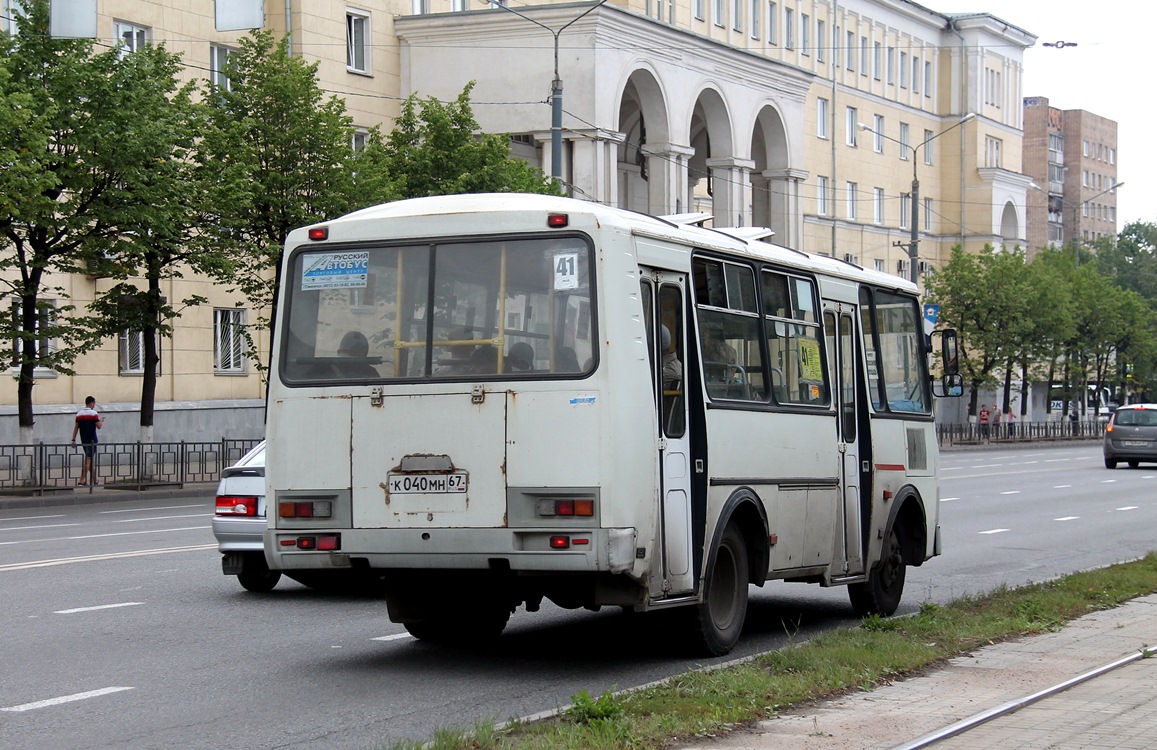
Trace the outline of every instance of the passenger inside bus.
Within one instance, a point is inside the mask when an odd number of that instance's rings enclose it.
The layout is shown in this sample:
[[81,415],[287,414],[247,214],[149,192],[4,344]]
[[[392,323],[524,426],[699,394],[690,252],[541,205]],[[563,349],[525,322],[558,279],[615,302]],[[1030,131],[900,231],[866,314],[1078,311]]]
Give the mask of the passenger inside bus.
[[682,365],[671,345],[671,335],[667,325],[661,325],[662,360],[663,386],[664,392],[678,390],[679,385],[683,378],[683,370]]
[[580,372],[581,370],[575,350],[570,347],[563,346],[557,350],[556,359],[556,371],[569,373]]
[[493,345],[486,345],[484,346],[479,346],[470,354],[470,374],[497,374],[497,369],[498,351]]
[[354,378],[366,378],[379,377],[379,373],[372,365],[368,357],[369,349],[369,343],[365,335],[359,331],[349,331],[342,338],[337,353],[338,357],[348,360],[337,363],[337,368],[342,376]]
[[532,347],[527,342],[517,342],[512,344],[506,356],[504,366],[507,373],[527,372],[533,369],[534,357],[534,352]]

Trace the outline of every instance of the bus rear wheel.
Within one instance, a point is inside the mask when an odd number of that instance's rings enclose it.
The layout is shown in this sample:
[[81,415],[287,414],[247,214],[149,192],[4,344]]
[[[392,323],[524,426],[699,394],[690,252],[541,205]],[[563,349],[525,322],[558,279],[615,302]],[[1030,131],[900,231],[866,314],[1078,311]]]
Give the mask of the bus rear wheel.
[[418,621],[403,623],[406,630],[417,639],[443,645],[478,645],[492,642],[498,639],[504,630],[510,615],[509,609],[488,606],[469,612],[450,613],[442,612]]
[[243,555],[241,570],[237,575],[238,581],[242,587],[248,591],[258,593],[265,593],[273,590],[281,579],[281,572],[270,570],[267,564],[263,553],[246,553]]
[[726,528],[720,541],[704,587],[703,601],[694,608],[693,623],[698,639],[698,646],[712,656],[721,656],[731,651],[739,639],[745,619],[748,600],[749,576],[747,548],[742,534],[735,523],[731,521]]
[[890,616],[896,611],[902,596],[906,573],[900,534],[894,526],[886,538],[880,561],[872,569],[866,582],[849,585],[849,597],[854,611],[859,618],[871,615]]

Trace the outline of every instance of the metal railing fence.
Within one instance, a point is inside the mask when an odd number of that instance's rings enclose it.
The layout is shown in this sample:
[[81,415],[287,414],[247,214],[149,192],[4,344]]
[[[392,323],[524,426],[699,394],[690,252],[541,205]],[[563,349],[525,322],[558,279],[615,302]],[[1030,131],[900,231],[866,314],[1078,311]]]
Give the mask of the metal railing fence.
[[1099,438],[1104,434],[1105,420],[1086,419],[1077,421],[1067,420],[1056,420],[1041,422],[1006,422],[984,425],[974,423],[964,424],[937,424],[937,437],[940,446],[1040,441],[1054,441]]
[[[235,462],[262,439],[246,439],[225,439],[209,442],[127,443],[98,443],[93,461],[98,482],[110,488],[137,490],[158,486],[217,481],[222,469]],[[82,445],[38,443],[0,445],[0,491],[49,491],[75,487],[80,478],[85,456]]]

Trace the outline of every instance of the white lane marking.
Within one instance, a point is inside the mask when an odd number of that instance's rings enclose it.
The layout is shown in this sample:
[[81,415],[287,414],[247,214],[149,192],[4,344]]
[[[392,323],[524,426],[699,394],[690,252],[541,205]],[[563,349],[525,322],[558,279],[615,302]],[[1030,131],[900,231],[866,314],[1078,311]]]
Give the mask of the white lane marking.
[[212,527],[199,526],[194,527],[183,527],[167,529],[140,531],[120,532],[101,534],[51,538],[22,540],[9,542],[0,542],[0,546],[8,546],[18,544],[25,544],[35,542],[70,541],[110,537],[159,533],[191,531],[199,531]]
[[1073,486],[1071,485],[1066,484],[1064,485],[1056,485],[1052,487],[1055,489],[1070,488]]
[[117,520],[111,522],[113,523],[132,523],[185,518],[208,517],[212,517],[214,513],[200,513],[196,514],[189,514],[160,517],[153,517]]
[[1139,508],[1139,506],[1125,506],[1117,508],[1114,510],[1121,511],[1127,511],[1134,510]]
[[4,572],[79,563],[136,557],[153,555],[216,549],[218,544],[209,544],[167,548],[162,548],[66,558],[7,564],[0,565],[0,572]]
[[40,520],[65,517],[65,514],[55,514],[51,515],[45,515],[22,517],[11,517],[4,519],[6,522],[30,520]]
[[370,638],[374,641],[388,641],[399,640],[413,637],[410,633],[406,632],[385,636]]
[[1157,477],[1157,475],[1147,475],[1140,477],[1143,479],[1152,479],[1156,477]]
[[1012,495],[1019,494],[1022,492],[1018,490],[1014,490],[1012,491],[1006,491],[999,493],[1002,495]]
[[1105,480],[1101,480],[1101,483],[1115,483],[1119,480],[1113,479],[1107,479]]
[[960,466],[954,466],[952,467],[941,467],[941,471],[955,471],[964,469],[966,467]]
[[947,498],[941,498],[941,502],[947,502],[957,500],[961,498],[955,497],[949,497]]
[[977,465],[971,468],[988,468],[1004,466],[1006,464],[987,464],[985,465]]
[[1068,516],[1066,517],[1055,518],[1054,521],[1058,521],[1060,522],[1076,520],[1080,518],[1076,516]]
[[142,605],[142,602],[123,602],[112,604],[91,606],[55,611],[54,614],[70,614],[117,608]]
[[1006,528],[997,528],[999,529],[994,529],[978,532],[980,534],[988,535],[1002,533],[1010,530]]
[[99,511],[100,514],[106,514],[127,513],[166,510],[176,510],[180,509],[204,507],[204,504],[187,504],[189,505],[171,506],[164,506],[148,508],[139,508],[123,509]]
[[1069,460],[1071,460],[1066,458],[1064,459],[1047,459],[1044,461],[1045,463],[1056,462],[1065,462]]
[[0,711],[15,712],[20,712],[58,705],[65,703],[88,699],[118,692],[135,689],[132,687],[114,686],[91,691],[13,706],[0,708]]
[[0,531],[20,531],[37,529],[69,527],[82,525],[79,523],[63,523],[59,524],[49,524],[15,527],[0,527]]

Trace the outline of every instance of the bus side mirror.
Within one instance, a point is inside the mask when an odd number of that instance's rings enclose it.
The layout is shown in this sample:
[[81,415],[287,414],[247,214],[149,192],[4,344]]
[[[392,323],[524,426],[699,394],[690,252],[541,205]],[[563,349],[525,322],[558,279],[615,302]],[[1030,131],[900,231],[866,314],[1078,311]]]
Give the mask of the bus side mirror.
[[942,371],[945,376],[956,376],[959,372],[959,358],[957,332],[953,329],[945,329],[940,332],[942,361]]
[[941,380],[942,394],[936,394],[946,397],[959,397],[963,395],[963,379],[961,375],[957,374],[951,375],[944,375]]

